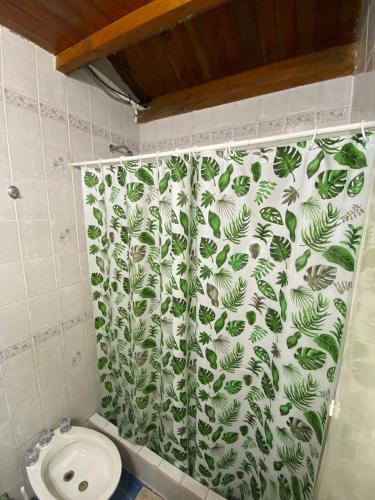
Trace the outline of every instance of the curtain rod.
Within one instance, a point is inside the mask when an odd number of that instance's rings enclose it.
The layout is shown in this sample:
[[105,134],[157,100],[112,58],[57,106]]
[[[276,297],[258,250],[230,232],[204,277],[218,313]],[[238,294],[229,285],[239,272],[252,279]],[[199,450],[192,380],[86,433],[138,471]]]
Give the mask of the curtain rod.
[[144,160],[148,159],[172,156],[177,154],[194,153],[202,152],[210,149],[215,150],[230,148],[238,148],[252,146],[274,142],[279,142],[294,139],[301,139],[311,136],[315,139],[316,135],[325,135],[340,132],[352,132],[358,130],[364,132],[365,129],[375,129],[375,121],[363,122],[359,122],[323,128],[318,128],[295,132],[239,141],[232,141],[202,146],[193,146],[188,148],[176,149],[168,151],[150,153],[131,156],[123,156],[115,158],[101,159],[87,161],[75,162],[70,163],[70,167],[87,167],[96,165],[111,164],[126,161]]

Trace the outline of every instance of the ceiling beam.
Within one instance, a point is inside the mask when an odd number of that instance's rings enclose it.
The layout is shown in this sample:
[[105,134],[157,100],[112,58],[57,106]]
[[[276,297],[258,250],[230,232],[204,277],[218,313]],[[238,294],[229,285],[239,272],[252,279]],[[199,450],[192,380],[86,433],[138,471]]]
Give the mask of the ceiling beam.
[[354,70],[355,56],[355,44],[347,44],[281,61],[276,63],[262,66],[226,77],[177,91],[155,98],[151,101],[149,109],[140,113],[138,122],[143,123],[162,118],[261,95],[351,74]]
[[168,29],[189,17],[194,16],[217,6],[227,0],[154,0],[140,8],[135,10],[101,29],[56,55],[56,68],[62,72],[68,74],[100,58],[105,57],[119,50],[130,46]]

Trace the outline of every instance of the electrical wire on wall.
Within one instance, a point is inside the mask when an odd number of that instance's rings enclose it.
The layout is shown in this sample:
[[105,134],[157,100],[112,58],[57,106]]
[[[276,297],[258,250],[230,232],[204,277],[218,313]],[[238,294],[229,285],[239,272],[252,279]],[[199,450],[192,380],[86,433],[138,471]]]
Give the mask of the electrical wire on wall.
[[120,102],[122,102],[131,106],[133,110],[135,118],[135,121],[137,121],[139,111],[143,111],[147,109],[147,106],[143,105],[138,101],[134,99],[129,95],[125,93],[116,85],[103,73],[93,65],[88,65],[87,70],[94,78],[108,95],[113,98]]

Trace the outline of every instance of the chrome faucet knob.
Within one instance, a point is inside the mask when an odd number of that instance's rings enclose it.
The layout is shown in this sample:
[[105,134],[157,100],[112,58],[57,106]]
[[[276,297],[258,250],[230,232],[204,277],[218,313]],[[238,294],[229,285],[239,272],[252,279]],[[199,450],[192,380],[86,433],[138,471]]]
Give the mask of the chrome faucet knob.
[[34,447],[29,449],[25,452],[24,458],[24,462],[26,466],[31,466],[38,462],[40,451],[37,447]]
[[39,437],[39,446],[44,447],[48,445],[52,439],[53,435],[53,434],[50,429],[44,429],[40,432]]
[[70,421],[70,417],[64,417],[60,422],[60,433],[66,433],[70,431],[72,426],[71,425]]

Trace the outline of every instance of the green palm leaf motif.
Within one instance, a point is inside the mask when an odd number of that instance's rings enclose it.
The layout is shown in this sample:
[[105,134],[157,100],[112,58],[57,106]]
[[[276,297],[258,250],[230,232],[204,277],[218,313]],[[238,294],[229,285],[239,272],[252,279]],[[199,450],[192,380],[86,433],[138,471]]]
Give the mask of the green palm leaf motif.
[[289,386],[284,386],[285,395],[294,406],[302,411],[307,410],[311,405],[317,396],[317,391],[319,386],[317,381],[309,374],[307,378],[308,379],[304,379],[300,382],[296,382]]
[[237,343],[233,350],[224,357],[220,363],[221,368],[226,371],[230,373],[234,373],[236,369],[240,368],[242,362],[245,349],[240,343]]
[[244,205],[239,215],[234,219],[224,228],[224,232],[226,239],[230,240],[232,243],[236,244],[240,243],[240,240],[246,237],[250,222],[251,216],[251,209]]
[[334,207],[331,203],[329,203],[326,211],[321,214],[317,219],[312,222],[307,230],[302,230],[302,238],[305,244],[309,246],[313,250],[320,252],[324,251],[330,242],[336,228],[339,215],[339,209]]
[[285,465],[291,473],[295,473],[302,465],[302,462],[304,458],[304,454],[300,443],[298,443],[297,446],[293,445],[278,447],[277,449],[280,459]]
[[334,281],[336,279],[337,269],[336,267],[324,265],[316,265],[308,268],[303,278],[307,283],[312,290],[317,291],[324,289],[331,285]]
[[293,171],[301,165],[302,158],[300,153],[297,148],[290,146],[282,147],[277,147],[276,154],[274,161],[273,167],[275,174],[279,177],[284,178],[291,174],[294,180]]
[[245,298],[247,286],[246,282],[243,278],[239,278],[239,279],[233,288],[225,294],[222,300],[223,306],[230,311],[236,312],[239,307],[243,305]]
[[315,186],[319,193],[322,199],[326,199],[333,198],[342,192],[345,186],[347,175],[347,170],[328,170],[319,174]]
[[316,349],[310,348],[298,348],[294,356],[302,368],[306,370],[316,370],[324,366],[326,358],[326,354],[323,352]]
[[278,262],[286,261],[289,257],[291,252],[291,245],[288,239],[286,238],[274,235],[272,239],[270,250],[271,257]]
[[341,165],[348,166],[354,169],[362,168],[367,166],[366,156],[365,156],[364,152],[360,151],[356,146],[351,143],[346,143],[341,149],[341,150],[334,155],[334,159]]
[[172,180],[175,182],[181,182],[186,177],[187,173],[187,167],[185,162],[183,158],[179,157],[172,156],[171,159],[165,161],[170,169]]
[[292,320],[295,328],[302,334],[312,337],[314,337],[320,333],[324,325],[329,305],[330,304],[328,299],[324,298],[322,294],[319,294],[317,300],[312,305],[302,309],[301,311],[292,314]]
[[213,158],[207,157],[203,157],[202,159],[201,172],[202,177],[206,182],[213,180],[213,181],[215,185],[215,177],[219,174],[220,168],[218,162]]
[[250,177],[246,176],[239,176],[234,179],[232,184],[232,188],[236,195],[239,197],[245,196],[248,192],[250,188]]
[[218,419],[221,424],[226,426],[230,426],[234,424],[238,419],[240,412],[241,406],[240,402],[234,399],[233,403],[227,407],[224,411],[219,414]]

